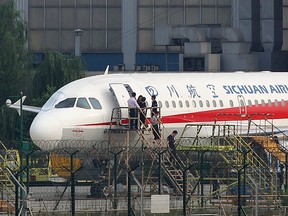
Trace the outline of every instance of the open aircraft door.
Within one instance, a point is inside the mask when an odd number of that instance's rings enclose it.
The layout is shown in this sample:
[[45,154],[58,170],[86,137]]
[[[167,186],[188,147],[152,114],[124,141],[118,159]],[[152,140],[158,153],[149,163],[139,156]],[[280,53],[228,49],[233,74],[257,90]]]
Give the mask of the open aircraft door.
[[[122,83],[110,83],[109,86],[110,86],[110,90],[114,96],[117,102],[119,108],[120,107],[128,107],[128,103],[127,102],[130,97],[129,91],[127,91],[132,89],[129,86],[125,85]],[[128,114],[128,108],[122,108],[117,111],[117,115],[119,120],[123,119],[127,119],[129,117]],[[115,116],[115,113],[114,114]]]

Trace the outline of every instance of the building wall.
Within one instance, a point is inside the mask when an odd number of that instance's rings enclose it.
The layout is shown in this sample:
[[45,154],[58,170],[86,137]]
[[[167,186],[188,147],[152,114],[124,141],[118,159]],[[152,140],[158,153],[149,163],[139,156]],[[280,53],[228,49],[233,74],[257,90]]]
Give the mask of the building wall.
[[32,51],[41,52],[46,48],[63,52],[74,52],[74,29],[83,29],[83,34],[81,40],[81,48],[82,52],[121,52],[121,1],[115,0],[29,0],[29,11],[28,24],[30,39],[29,47]]
[[288,0],[283,0],[283,43],[282,50],[283,50],[287,51],[288,49]]
[[[23,20],[28,23],[29,49],[40,56],[46,48],[65,53],[74,53],[74,30],[79,28],[83,30],[83,34],[81,38],[81,50],[89,70],[102,70],[105,64],[110,64],[114,69],[116,65],[126,64],[128,70],[134,70],[133,65],[158,65],[161,70],[180,69],[181,61],[176,55],[183,54],[183,45],[156,45],[155,40],[155,29],[161,25],[189,27],[201,26],[202,30],[208,35],[206,26],[218,25],[222,27],[233,27],[238,29],[244,37],[243,43],[249,43],[253,42],[251,27],[247,34],[247,25],[242,25],[246,18],[250,23],[254,22],[250,13],[252,8],[249,0],[137,0],[136,15],[126,13],[132,0],[14,0]],[[283,45],[276,58],[271,51],[261,53],[261,42],[258,48],[250,51],[257,52],[258,63],[264,62],[258,66],[258,70],[271,70],[273,64],[282,68],[288,67],[283,61],[287,58],[288,42],[288,0],[279,0],[283,7]],[[275,17],[268,15],[278,13],[268,6],[271,0],[260,0],[261,11],[259,17],[260,21],[259,30],[261,35],[260,42],[269,36],[263,32],[265,22],[275,23]],[[221,65],[230,64],[221,57]],[[129,21],[135,17],[135,27]],[[279,33],[279,26],[275,25],[272,29],[276,27]],[[136,45],[130,38],[136,39]],[[1,3],[10,0],[0,0]],[[276,61],[281,58],[281,64]],[[211,47],[216,44],[211,42]],[[171,61],[169,56],[173,56]],[[237,58],[237,52],[234,57]]]
[[[219,24],[224,27],[231,26],[231,0],[200,0],[202,1],[196,0],[138,0],[138,52],[165,51],[167,47],[161,47],[155,46],[154,39],[154,30],[156,25],[186,25],[211,24]],[[169,51],[176,52],[174,51],[179,51],[179,48],[175,47],[169,47]]]

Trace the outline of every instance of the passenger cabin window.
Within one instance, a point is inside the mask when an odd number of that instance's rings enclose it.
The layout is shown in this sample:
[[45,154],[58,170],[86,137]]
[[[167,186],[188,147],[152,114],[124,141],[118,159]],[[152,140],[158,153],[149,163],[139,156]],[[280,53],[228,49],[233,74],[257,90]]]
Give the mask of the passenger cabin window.
[[257,106],[258,108],[259,102],[258,104],[258,100],[254,100],[256,108]]
[[252,102],[249,98],[248,101],[248,106],[252,107],[250,106],[252,106]]
[[270,108],[272,105],[272,103],[270,99],[268,99],[268,104]]
[[165,105],[168,109],[169,107],[169,102],[167,101],[165,101]]
[[230,107],[234,107],[234,104],[232,100],[230,100],[229,103],[230,103]]
[[212,100],[213,107],[217,107],[217,104],[215,100]]
[[183,105],[182,101],[179,101],[179,105],[181,109],[183,106]]
[[219,100],[220,107],[223,107],[224,105],[222,100]]
[[162,107],[162,102],[160,101],[158,101],[158,105],[161,109]]
[[279,103],[278,105],[278,101],[279,100],[275,99],[275,106],[278,107]]
[[262,107],[265,107],[265,102],[262,98],[261,103]]
[[209,107],[210,107],[210,103],[207,99],[206,101],[206,106]]
[[192,104],[192,105],[195,109],[196,107],[196,103],[193,99]]
[[70,108],[74,106],[76,99],[77,98],[68,98],[64,100],[59,102],[59,103],[55,105],[55,108]]
[[282,98],[281,103],[284,108],[285,106],[285,102]]
[[187,108],[191,107],[190,106],[189,101],[186,100],[185,103]]
[[176,108],[176,104],[175,101],[172,101],[172,107],[175,108]]
[[102,107],[99,101],[95,98],[89,98],[89,100],[94,110],[95,109],[102,109]]
[[83,98],[78,98],[76,105],[76,107],[86,109],[91,109],[91,108],[87,100],[88,99],[81,97]]
[[203,103],[200,99],[199,104],[200,105],[198,106],[203,107]]

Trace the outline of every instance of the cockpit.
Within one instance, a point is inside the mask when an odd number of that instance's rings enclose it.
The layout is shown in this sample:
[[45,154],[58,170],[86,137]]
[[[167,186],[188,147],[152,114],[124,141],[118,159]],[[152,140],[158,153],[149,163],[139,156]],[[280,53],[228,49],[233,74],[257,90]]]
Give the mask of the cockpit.
[[89,97],[90,98],[80,97],[78,98],[67,98],[61,101],[55,105],[55,108],[59,109],[60,108],[70,108],[76,106],[74,107],[85,109],[91,109],[91,107],[94,109],[102,109],[102,107],[99,101],[95,98]]
[[83,109],[102,109],[102,107],[100,103],[96,98],[92,97],[71,97],[67,98],[64,93],[59,92],[55,92],[50,98],[44,105],[42,108],[43,111],[47,111],[52,109],[54,108],[58,109],[69,108],[75,107]]

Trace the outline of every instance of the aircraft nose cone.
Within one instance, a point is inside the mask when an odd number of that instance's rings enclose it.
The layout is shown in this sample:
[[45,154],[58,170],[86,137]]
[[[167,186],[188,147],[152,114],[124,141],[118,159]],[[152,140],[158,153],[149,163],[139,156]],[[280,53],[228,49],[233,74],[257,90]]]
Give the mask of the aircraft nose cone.
[[59,119],[54,116],[50,115],[46,113],[42,113],[40,112],[35,118],[32,123],[30,127],[30,136],[33,141],[36,145],[42,149],[46,150],[50,150],[54,148],[62,137],[62,125]]

